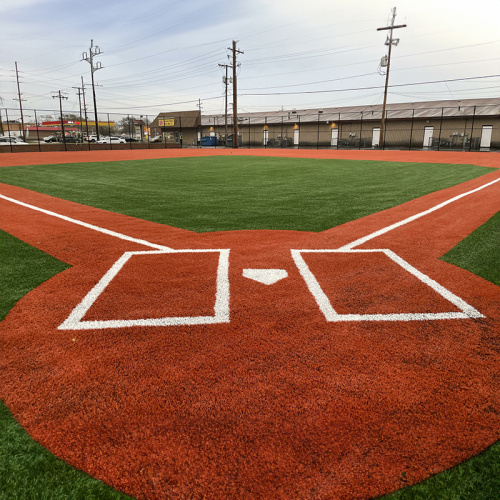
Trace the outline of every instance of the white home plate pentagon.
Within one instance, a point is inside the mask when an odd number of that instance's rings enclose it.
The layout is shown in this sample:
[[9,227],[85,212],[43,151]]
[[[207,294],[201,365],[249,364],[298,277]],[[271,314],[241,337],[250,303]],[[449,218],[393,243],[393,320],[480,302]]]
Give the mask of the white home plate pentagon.
[[293,259],[327,321],[397,321],[459,319],[484,317],[481,313],[438,283],[419,271],[390,250],[384,249],[327,250],[291,250]]
[[126,252],[121,256],[62,324],[58,329],[91,329],[114,328],[137,326],[161,326],[224,323],[229,322],[229,282],[228,277],[229,249],[208,249],[206,250],[175,250]]
[[288,275],[287,271],[282,269],[243,269],[242,275],[245,277],[267,285],[275,284],[277,282],[287,277]]

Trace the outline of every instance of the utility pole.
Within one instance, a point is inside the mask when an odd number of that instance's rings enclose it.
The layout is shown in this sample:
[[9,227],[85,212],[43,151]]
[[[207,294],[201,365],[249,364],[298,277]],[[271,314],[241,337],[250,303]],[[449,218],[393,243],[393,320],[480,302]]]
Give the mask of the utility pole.
[[86,132],[87,138],[88,140],[89,133],[88,128],[88,124],[87,111],[85,97],[85,85],[83,80],[83,76],[81,77],[82,87],[83,107],[85,118],[86,128]]
[[17,60],[15,63],[16,72],[16,76],[18,92],[18,97],[20,108],[21,124],[22,130],[21,135],[24,141],[26,136],[25,135],[24,122],[22,105],[22,101],[20,89],[19,78],[17,63]]
[[93,45],[93,40],[91,40],[91,45],[89,49],[89,55],[86,51],[82,53],[82,59],[90,63],[91,69],[91,76],[93,96],[94,106],[95,122],[96,128],[97,140],[99,140],[98,119],[97,110],[95,89],[94,76],[94,72],[98,70],[103,68],[100,62],[97,62],[95,66],[93,60],[94,57],[101,54],[101,51],[99,47]]
[[62,99],[68,99],[68,97],[62,95],[61,90],[59,90],[58,92],[57,90],[57,95],[53,95],[52,98],[59,98],[60,110],[60,115],[62,131],[63,140],[65,148],[66,151],[67,149],[65,136],[64,123],[62,109]]
[[223,81],[225,85],[225,138],[225,147],[227,147],[227,123],[228,101],[228,82],[229,84],[228,75],[228,69],[230,65],[219,64],[219,67],[224,67],[225,69],[225,77],[223,77]]
[[232,66],[233,72],[233,148],[238,148],[238,139],[237,135],[238,129],[237,106],[237,77],[236,72],[237,68],[236,55],[245,53],[236,48],[237,41],[232,41],[232,48],[227,49],[232,51],[232,56],[233,62]]
[[77,94],[79,98],[79,111],[80,131],[80,135],[83,142],[83,129],[82,110],[82,104],[81,100],[82,92],[82,88],[78,87],[72,87],[72,88],[77,90]]
[[387,67],[386,74],[384,96],[380,131],[379,146],[384,148],[385,140],[385,120],[386,110],[387,96],[389,77],[390,66],[391,56],[391,50],[393,45],[398,45],[400,39],[393,39],[393,29],[403,28],[407,26],[406,24],[400,25],[394,25],[396,14],[396,6],[392,10],[392,17],[390,26],[379,28],[378,27],[377,31],[388,30],[391,32],[387,37],[385,45],[388,45]]

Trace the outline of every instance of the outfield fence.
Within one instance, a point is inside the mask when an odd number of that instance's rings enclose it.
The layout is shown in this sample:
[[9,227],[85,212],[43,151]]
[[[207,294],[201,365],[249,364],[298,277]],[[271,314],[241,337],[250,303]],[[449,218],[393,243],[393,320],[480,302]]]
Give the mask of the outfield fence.
[[[282,111],[266,113],[243,113],[238,116],[238,147],[248,148],[386,149],[492,151],[500,151],[500,115],[499,104],[464,106],[458,105],[451,107],[402,107],[386,110],[384,133],[381,133],[381,111],[376,106],[353,110],[347,108],[301,111]],[[138,115],[111,113],[99,113],[96,122],[93,114],[80,118],[79,114],[62,113],[52,110],[25,109],[22,116],[19,109],[3,108],[0,112],[0,135],[23,138],[29,145],[19,145],[14,142],[3,142],[0,152],[112,149],[146,149],[194,147],[233,147],[233,115],[204,115],[188,119],[185,114]],[[114,140],[106,142],[106,137],[120,137],[125,143]]]

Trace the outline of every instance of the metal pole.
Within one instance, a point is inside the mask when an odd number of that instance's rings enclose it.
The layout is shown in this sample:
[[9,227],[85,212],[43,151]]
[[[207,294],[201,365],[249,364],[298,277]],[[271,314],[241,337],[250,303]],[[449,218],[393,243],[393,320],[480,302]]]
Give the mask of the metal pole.
[[36,109],[34,109],[35,123],[37,133],[37,137],[39,152],[41,152],[41,147],[40,143],[39,130],[37,118]]
[[474,129],[474,125],[476,110],[476,106],[474,106],[473,111],[472,121],[471,128],[471,134],[470,141],[469,150],[470,152],[472,147],[473,133]]
[[281,139],[280,144],[282,150],[283,147],[283,115],[281,118]]
[[300,132],[301,128],[300,119],[300,115],[298,115],[299,131],[299,139],[298,143],[297,148],[300,149]]
[[110,142],[110,149],[112,150],[111,132],[110,123],[109,112],[108,114],[107,112],[108,129],[109,138]]
[[444,107],[442,107],[442,110],[440,122],[440,127],[438,139],[438,147],[437,149],[439,152],[440,148],[441,137],[442,127],[443,117],[444,111]]
[[413,107],[412,112],[411,129],[410,135],[409,150],[411,150],[412,146],[412,138],[414,122],[414,117],[415,111]]
[[361,148],[362,134],[363,116],[363,111],[361,111],[360,122],[360,132],[359,147],[359,151]]
[[320,125],[320,113],[318,112],[317,130],[317,149],[319,149],[319,143]]
[[10,130],[10,126],[9,121],[7,108],[5,108],[7,125],[8,136],[9,138],[9,143],[11,152],[13,152],[13,148],[11,138]]

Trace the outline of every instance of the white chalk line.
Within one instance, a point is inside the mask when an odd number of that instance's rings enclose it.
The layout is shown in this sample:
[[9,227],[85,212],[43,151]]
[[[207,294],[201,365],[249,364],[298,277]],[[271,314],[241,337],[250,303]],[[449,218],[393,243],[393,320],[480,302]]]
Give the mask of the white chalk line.
[[387,233],[406,224],[442,208],[447,205],[456,201],[462,198],[470,195],[488,187],[500,181],[500,178],[490,182],[479,187],[456,196],[429,209],[409,217],[403,220],[376,231],[367,235],[339,248],[341,250],[348,250],[360,245],[370,240]]
[[[352,250],[336,249],[324,249],[322,250],[291,250],[292,257],[309,290],[313,296],[318,306],[328,322],[349,321],[402,321],[456,319],[483,318],[482,314],[462,299],[411,265],[389,249],[371,249],[367,250],[361,249]],[[460,312],[454,311],[435,313],[404,313],[378,314],[339,314],[333,307],[330,300],[321,287],[318,281],[307,265],[301,253],[356,253],[360,254],[373,253],[383,253],[394,262],[418,279],[460,310]]]
[[[132,326],[160,326],[204,324],[229,322],[229,280],[228,276],[229,260],[229,249],[183,250],[177,250],[140,239],[135,238],[44,209],[0,194],[0,198],[30,209],[61,219],[116,238],[144,245],[158,250],[147,252],[126,252],[113,265],[95,286],[73,310],[69,316],[58,328],[63,329],[89,329],[116,328]],[[220,252],[219,263],[217,274],[217,290],[213,316],[177,317],[125,320],[82,321],[83,317],[124,265],[133,255],[146,254],[179,253],[180,252]],[[327,321],[380,321],[478,318],[485,316],[454,294],[415,268],[388,249],[373,249],[369,251],[385,253],[388,257],[436,291],[440,295],[460,309],[463,312],[376,314],[372,315],[338,314],[334,309],[319,283],[302,258],[301,253],[317,252],[338,253],[352,253],[363,252],[363,250],[352,250],[357,246],[441,208],[462,198],[477,192],[498,182],[500,178],[456,196],[429,209],[367,235],[337,249],[309,250],[291,250],[292,257],[301,275]]]
[[[139,326],[159,326],[192,325],[228,323],[230,315],[229,302],[229,249],[210,249],[196,250],[189,249],[185,250],[161,251],[145,251],[125,252],[114,264],[73,310],[68,317],[57,329],[62,330],[80,330],[116,328]],[[219,258],[216,282],[216,290],[213,316],[201,316],[169,317],[121,320],[96,320],[92,321],[82,320],[85,315],[130,258],[139,255],[152,255],[180,253],[211,253],[219,251]]]
[[91,224],[48,210],[8,197],[4,195],[0,194],[0,198],[1,198],[24,207],[40,212],[83,227],[114,237],[127,241],[140,244],[146,246],[167,252],[173,250],[172,248],[149,242],[148,241],[128,236],[121,233],[110,230]]

